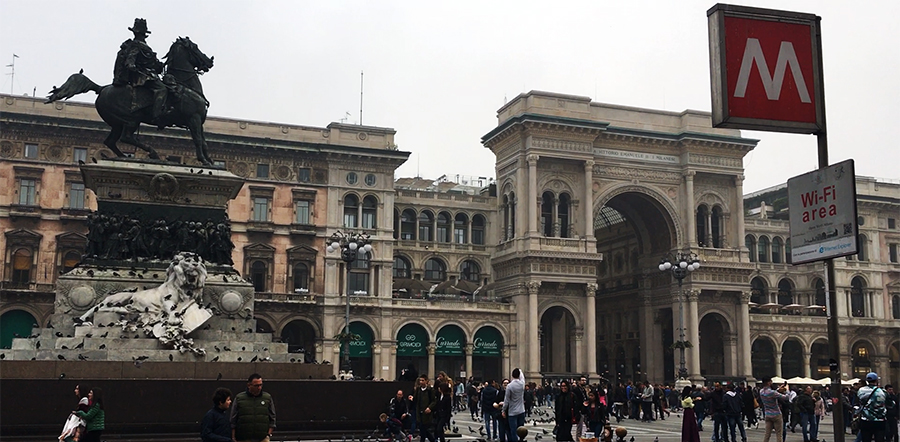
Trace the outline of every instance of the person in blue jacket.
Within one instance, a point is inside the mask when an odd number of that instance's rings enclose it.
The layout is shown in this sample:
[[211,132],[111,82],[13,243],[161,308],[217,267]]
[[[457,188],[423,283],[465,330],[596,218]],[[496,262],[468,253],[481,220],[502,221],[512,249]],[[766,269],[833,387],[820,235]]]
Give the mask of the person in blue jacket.
[[226,388],[217,388],[212,399],[214,405],[205,415],[201,423],[201,438],[203,442],[232,442],[232,437],[230,419],[228,411],[232,403],[232,392]]

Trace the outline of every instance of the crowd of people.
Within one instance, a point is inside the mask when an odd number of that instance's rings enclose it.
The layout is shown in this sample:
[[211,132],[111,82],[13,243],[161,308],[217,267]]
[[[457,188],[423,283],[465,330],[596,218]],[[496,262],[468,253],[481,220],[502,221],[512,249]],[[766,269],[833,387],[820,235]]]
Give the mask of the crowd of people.
[[[787,433],[800,433],[803,442],[819,442],[821,421],[837,401],[842,402],[847,433],[856,434],[856,442],[900,442],[898,438],[898,395],[890,384],[880,388],[878,375],[870,372],[865,383],[844,388],[840,398],[832,398],[827,387],[806,385],[773,385],[770,378],[763,379],[760,385],[717,383],[707,386],[687,386],[679,391],[670,385],[636,382],[611,383],[603,379],[589,384],[586,378],[526,383],[520,369],[515,369],[509,379],[476,381],[472,378],[453,380],[441,371],[432,386],[426,375],[419,376],[413,395],[398,391],[385,418],[394,420],[397,429],[431,442],[444,439],[444,431],[450,429],[450,418],[454,412],[469,412],[472,420],[483,424],[478,432],[489,441],[517,442],[516,428],[525,424],[525,417],[554,424],[554,435],[557,442],[576,441],[589,432],[599,436],[608,422],[629,419],[651,422],[671,418],[673,410],[682,414],[682,441],[699,442],[705,424],[712,431],[711,442],[747,442],[747,428],[764,426],[766,442],[774,435],[779,442],[787,440]],[[553,413],[535,411],[535,407],[549,407]]]

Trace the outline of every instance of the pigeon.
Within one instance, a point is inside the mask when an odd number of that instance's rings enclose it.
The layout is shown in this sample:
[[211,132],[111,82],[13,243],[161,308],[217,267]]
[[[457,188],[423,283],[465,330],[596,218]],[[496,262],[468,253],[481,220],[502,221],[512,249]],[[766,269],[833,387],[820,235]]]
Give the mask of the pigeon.
[[542,427],[542,431],[544,435],[546,435],[550,433],[547,429],[543,429]]
[[101,350],[106,348],[106,344],[101,344],[99,347],[100,351]]
[[61,332],[56,332],[55,335],[57,337],[63,337],[63,333]]
[[476,432],[471,426],[467,426],[468,430],[470,433],[474,433]]
[[62,345],[61,348],[61,349],[68,350],[68,347],[66,345]]
[[216,380],[217,381],[221,380],[222,376],[222,374],[220,373],[218,373]]
[[41,345],[40,341],[36,342],[35,347],[36,349],[40,349]]
[[[219,356],[217,356],[210,361],[212,362],[217,362],[219,360]],[[220,375],[221,377],[221,374]]]
[[242,360],[242,357],[238,357],[237,360],[239,362],[243,361]]
[[457,427],[453,427],[453,432],[455,433],[459,433],[459,428]]
[[254,356],[251,360],[250,362],[256,362],[258,360],[258,356]]
[[82,341],[82,342],[75,346],[74,349],[82,349],[84,346],[84,341]]
[[63,361],[67,359],[61,354],[59,356],[58,354],[58,359],[60,360],[64,360]]
[[631,437],[629,442],[634,442],[634,436]]
[[221,351],[219,347],[218,346],[214,346],[214,349],[218,352],[220,352]]
[[170,361],[173,361],[174,359],[173,355],[171,353],[168,357]]
[[77,357],[78,357],[78,359],[83,361],[88,359],[89,358],[79,353]]
[[104,338],[106,338],[107,337],[109,332],[106,332],[99,337]]
[[535,439],[538,440],[542,440],[543,437],[539,434],[537,434],[536,436],[535,434]]
[[61,380],[65,378],[66,377],[65,373],[61,373],[58,378],[59,379]]

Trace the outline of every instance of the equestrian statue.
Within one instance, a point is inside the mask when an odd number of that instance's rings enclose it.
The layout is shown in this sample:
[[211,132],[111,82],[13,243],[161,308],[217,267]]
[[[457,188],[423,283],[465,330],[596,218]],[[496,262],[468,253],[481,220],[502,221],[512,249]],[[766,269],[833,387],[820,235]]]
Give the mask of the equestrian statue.
[[80,71],[70,76],[63,85],[52,89],[45,103],[50,103],[90,91],[98,94],[95,104],[98,114],[111,128],[111,132],[104,142],[119,158],[126,156],[117,146],[118,140],[145,150],[151,159],[161,159],[156,151],[139,140],[136,133],[141,123],[156,126],[160,129],[171,126],[188,128],[197,152],[197,160],[203,165],[212,166],[213,162],[208,155],[203,128],[209,104],[203,93],[199,76],[213,68],[213,57],[208,57],[187,37],[180,37],[171,45],[164,65],[146,42],[146,38],[150,33],[145,18],[136,18],[133,27],[128,28],[135,36],[122,43],[115,62],[112,85],[100,86],[92,81]]

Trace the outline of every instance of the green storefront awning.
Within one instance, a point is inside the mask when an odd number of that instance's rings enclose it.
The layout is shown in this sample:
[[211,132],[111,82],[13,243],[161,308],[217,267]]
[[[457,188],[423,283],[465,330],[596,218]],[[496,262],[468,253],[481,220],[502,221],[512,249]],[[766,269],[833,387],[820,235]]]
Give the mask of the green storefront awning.
[[420,325],[416,324],[407,324],[400,329],[397,336],[397,356],[410,356],[414,357],[423,356],[427,356],[428,335],[424,328]]
[[438,332],[435,344],[435,355],[452,356],[459,356],[464,355],[464,350],[466,342],[465,335],[462,329],[454,325],[447,325]]
[[350,332],[354,334],[359,335],[360,339],[349,342],[350,350],[350,357],[372,358],[372,346],[374,339],[374,335],[370,327],[364,323],[360,322],[350,322]]
[[502,356],[503,340],[501,333],[494,327],[487,326],[479,329],[475,334],[473,344],[473,356],[493,356],[498,357]]

